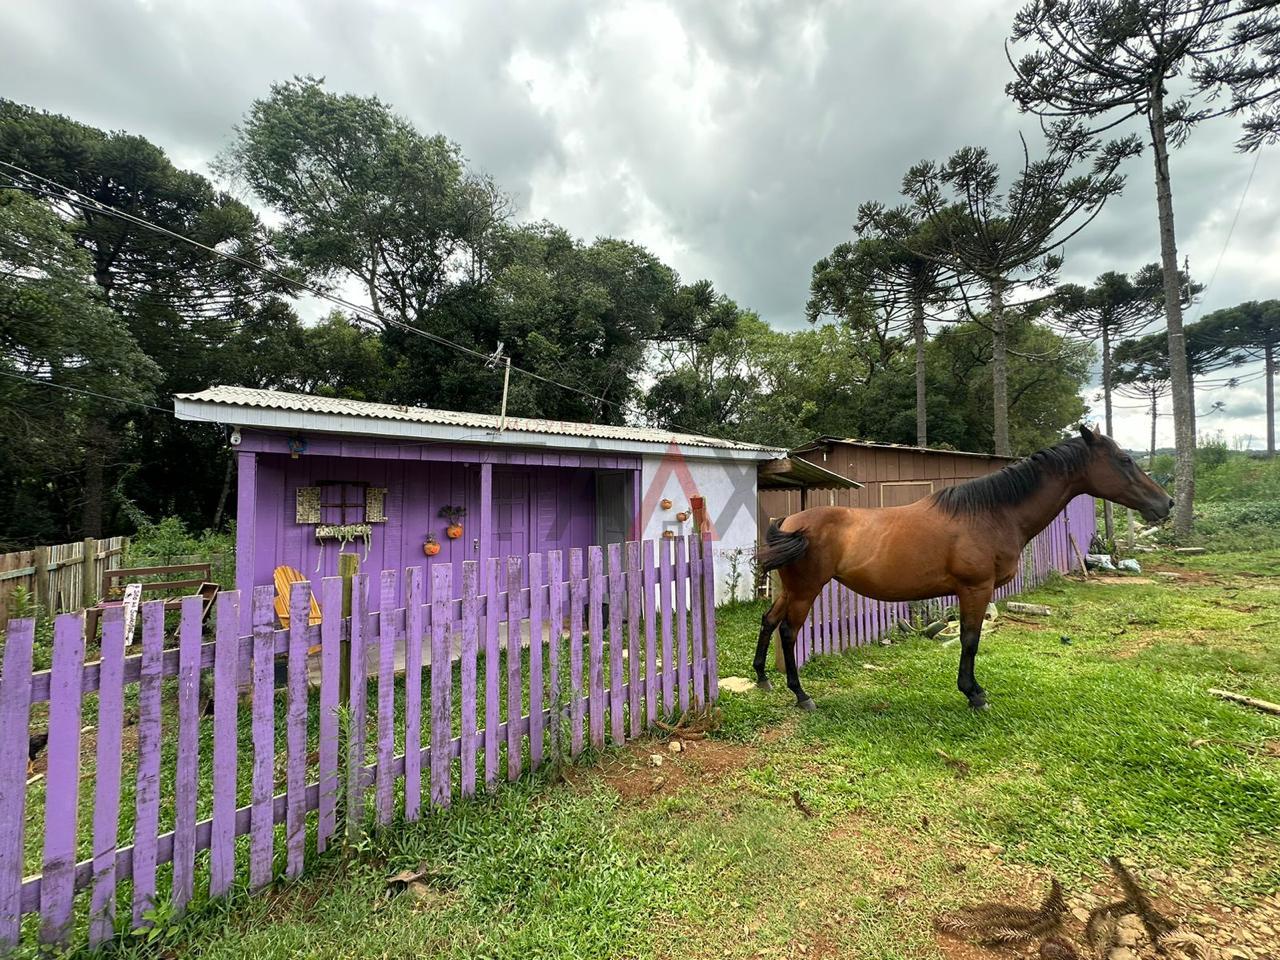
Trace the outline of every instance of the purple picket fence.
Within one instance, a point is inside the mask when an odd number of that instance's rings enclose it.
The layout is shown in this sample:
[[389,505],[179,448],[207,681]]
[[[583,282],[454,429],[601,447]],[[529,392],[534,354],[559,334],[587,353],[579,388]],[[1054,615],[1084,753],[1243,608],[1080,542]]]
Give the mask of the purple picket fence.
[[[805,624],[796,637],[796,662],[801,665],[816,655],[835,653],[884,639],[899,623],[910,619],[911,604],[871,600],[833,581],[820,593]],[[1086,552],[1096,527],[1094,498],[1080,495],[1070,501],[1065,509],[1025,547],[1019,569],[1013,580],[996,590],[994,600],[1002,600],[1034,588],[1044,581],[1051,571],[1064,573],[1080,566],[1076,551]],[[924,606],[932,614],[958,603],[954,596],[925,601]]]
[[[107,613],[101,643],[91,638],[88,659],[83,614],[64,614],[55,620],[51,670],[33,671],[34,621],[9,620],[0,676],[0,725],[14,732],[47,715],[47,774],[28,784],[18,736],[0,738],[0,954],[29,938],[57,946],[83,940],[92,946],[185,908],[202,882],[216,898],[240,880],[257,889],[279,876],[298,877],[311,850],[323,852],[341,840],[340,821],[353,836],[367,824],[417,819],[486,787],[555,759],[643,735],[655,719],[718,697],[712,541],[692,537],[541,554],[462,564],[460,597],[454,598],[451,564],[420,568],[396,571],[357,575],[351,584],[351,617],[341,618],[344,581],[327,577],[315,592],[321,623],[308,624],[312,585],[295,583],[289,598],[290,629],[277,628],[271,586],[220,594],[212,638],[202,635],[200,598],[188,598],[175,622],[166,623],[162,600],[142,605],[141,652],[130,654],[119,610]],[[346,703],[338,703],[343,656],[353,677]],[[240,608],[251,607],[252,633],[240,635]],[[459,729],[454,729],[453,698],[459,698]],[[202,710],[201,679],[211,690]]]

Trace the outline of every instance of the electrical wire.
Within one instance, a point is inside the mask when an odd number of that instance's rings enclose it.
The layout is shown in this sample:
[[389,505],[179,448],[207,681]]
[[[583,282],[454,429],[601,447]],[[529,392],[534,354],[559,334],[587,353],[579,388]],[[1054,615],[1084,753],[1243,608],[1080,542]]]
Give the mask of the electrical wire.
[[[371,308],[335,295],[324,289],[289,276],[228,251],[221,250],[91,197],[87,197],[62,183],[29,170],[17,164],[0,159],[0,165],[55,188],[61,192],[40,191],[46,195],[80,208],[115,217],[169,237],[245,267],[340,307],[353,313],[374,327],[390,325],[455,350],[480,362],[488,363],[493,356],[457,342],[379,313]],[[618,410],[625,415],[629,412],[626,404],[609,399],[511,363],[509,369],[522,375]],[[740,443],[672,423],[678,430],[732,444]],[[8,174],[13,183],[13,189],[28,190],[15,178]]]

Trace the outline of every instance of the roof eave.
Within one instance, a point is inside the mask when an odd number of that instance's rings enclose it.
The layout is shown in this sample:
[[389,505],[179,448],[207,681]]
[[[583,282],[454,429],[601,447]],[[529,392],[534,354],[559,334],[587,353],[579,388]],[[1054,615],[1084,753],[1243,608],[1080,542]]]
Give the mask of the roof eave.
[[669,441],[650,441],[580,436],[508,429],[500,432],[495,429],[364,417],[355,415],[280,409],[194,399],[177,395],[174,402],[175,417],[182,420],[211,422],[242,428],[366,436],[395,440],[417,441],[428,440],[445,443],[551,448],[563,450],[588,450],[645,455],[663,454],[676,447],[682,456],[691,459],[772,460],[786,453],[780,448],[722,447],[683,442],[675,438]]

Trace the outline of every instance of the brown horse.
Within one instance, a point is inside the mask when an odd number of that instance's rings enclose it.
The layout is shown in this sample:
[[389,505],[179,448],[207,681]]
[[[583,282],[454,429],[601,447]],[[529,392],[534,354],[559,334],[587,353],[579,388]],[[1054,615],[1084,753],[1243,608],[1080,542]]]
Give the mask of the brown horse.
[[1014,579],[1023,547],[1053,520],[1073,497],[1086,493],[1138,510],[1148,522],[1167,518],[1174,500],[1110,439],[1081,425],[1081,434],[988,475],[941,491],[907,506],[877,509],[815,507],[790,516],[770,527],[758,556],[761,570],[779,570],[783,589],[762,620],[754,664],[758,687],[769,689],[764,667],[772,633],[780,628],[788,685],[801,709],[812,710],[815,705],[800,684],[795,658],[794,641],[818,593],[833,578],[863,596],[886,601],[914,601],[954,594],[959,599],[961,653],[957,686],[975,710],[987,707],[986,694],[973,675],[983,617],[995,589]]

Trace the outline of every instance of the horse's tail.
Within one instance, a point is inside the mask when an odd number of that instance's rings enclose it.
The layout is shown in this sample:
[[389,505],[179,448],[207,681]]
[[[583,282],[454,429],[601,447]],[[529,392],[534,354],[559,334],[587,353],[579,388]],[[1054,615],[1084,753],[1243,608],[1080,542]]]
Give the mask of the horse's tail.
[[787,566],[797,561],[805,554],[808,545],[806,535],[801,531],[783,532],[775,520],[766,533],[764,546],[757,551],[756,558],[762,572],[767,572]]

